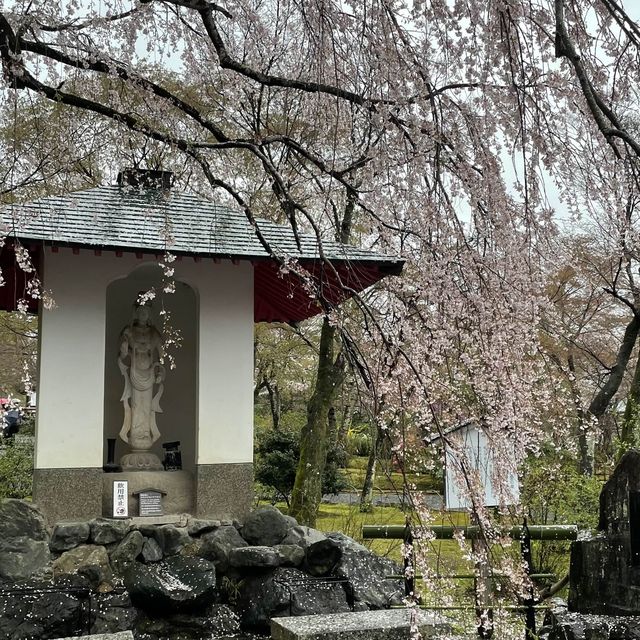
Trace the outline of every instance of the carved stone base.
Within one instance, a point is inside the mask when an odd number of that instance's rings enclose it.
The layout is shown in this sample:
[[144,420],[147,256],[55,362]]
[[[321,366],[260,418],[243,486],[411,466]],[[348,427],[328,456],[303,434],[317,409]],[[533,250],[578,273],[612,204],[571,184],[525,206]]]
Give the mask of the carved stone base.
[[188,471],[138,471],[129,472],[102,474],[102,512],[105,517],[113,517],[113,481],[127,480],[128,484],[128,495],[129,517],[139,516],[139,499],[136,492],[151,488],[164,493],[162,500],[162,505],[165,516],[186,513],[193,514],[194,488],[193,476]]
[[159,458],[154,453],[147,451],[134,451],[134,452],[127,454],[122,457],[120,462],[123,472],[138,471],[163,471],[163,466]]

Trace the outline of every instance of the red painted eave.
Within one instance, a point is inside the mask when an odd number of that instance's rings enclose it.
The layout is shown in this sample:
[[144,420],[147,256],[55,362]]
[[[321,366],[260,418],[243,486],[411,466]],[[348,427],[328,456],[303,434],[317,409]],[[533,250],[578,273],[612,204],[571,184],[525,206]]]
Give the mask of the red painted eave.
[[[31,297],[27,290],[27,282],[33,277],[34,273],[27,273],[17,265],[14,248],[10,243],[6,242],[0,249],[0,269],[4,284],[0,288],[0,310],[15,311],[18,307],[18,302],[22,299],[27,302],[27,308],[30,313],[37,313],[38,307],[38,300]],[[37,273],[40,273],[41,257],[41,251],[37,246],[29,247],[29,254],[31,262]]]
[[[266,259],[254,260],[254,322],[273,322],[296,323],[321,313],[322,309],[317,300],[323,300],[329,308],[337,305],[389,275],[397,275],[402,271],[403,261],[335,261],[330,264],[317,260],[304,260],[299,263],[301,275],[292,270],[284,270],[274,261]],[[14,312],[20,299],[27,299],[29,312],[37,313],[38,301],[27,296],[27,282],[32,275],[23,271],[17,265],[13,247],[7,243],[0,250],[0,266],[5,283],[0,289],[0,309]],[[42,251],[58,251],[58,246],[44,248],[41,244],[28,247],[33,266],[38,270],[42,262]],[[231,256],[190,256],[205,265],[208,260],[212,265],[220,259],[232,259],[236,264],[247,257],[235,259]],[[96,250],[92,259],[100,260],[103,252]],[[116,254],[122,255],[122,250],[116,250]],[[82,254],[86,256],[89,250],[85,249]]]
[[255,263],[254,280],[254,318],[256,322],[275,322],[296,323],[321,313],[322,308],[317,300],[324,300],[330,308],[339,304],[377,282],[387,275],[400,273],[403,264],[352,262],[333,263],[329,265],[320,261],[301,262],[300,266],[308,273],[307,277],[290,272],[283,272],[276,263],[269,261]]

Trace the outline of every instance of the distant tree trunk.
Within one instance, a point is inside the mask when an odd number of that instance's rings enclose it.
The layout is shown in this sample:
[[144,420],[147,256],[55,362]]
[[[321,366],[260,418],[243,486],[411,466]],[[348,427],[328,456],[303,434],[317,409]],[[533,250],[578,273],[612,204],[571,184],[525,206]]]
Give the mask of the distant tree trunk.
[[328,437],[327,439],[329,443],[335,445],[337,441],[337,433],[338,435],[336,412],[335,406],[330,406],[328,413]]
[[366,512],[370,511],[373,498],[373,489],[375,480],[376,466],[378,460],[383,439],[383,434],[380,428],[372,429],[372,444],[362,489],[360,500],[360,512]]
[[322,496],[322,478],[326,462],[329,414],[335,397],[336,390],[339,388],[344,369],[341,356],[334,360],[334,344],[336,329],[325,317],[322,325],[316,382],[313,393],[307,407],[307,421],[301,432],[300,455],[289,512],[302,524],[315,527],[317,512]]
[[341,419],[336,436],[336,441],[338,444],[346,442],[345,441],[347,433],[351,427],[354,409],[354,405],[350,393],[347,396],[347,400],[344,405]]
[[638,445],[638,436],[640,429],[640,352],[639,352],[633,379],[627,397],[625,410],[623,418],[619,441],[618,452],[618,460],[624,452]]
[[265,377],[264,385],[268,392],[273,426],[274,430],[278,430],[280,425],[281,411],[281,402],[279,388],[277,382],[272,383]]
[[257,403],[262,389],[266,388],[268,393],[273,429],[278,430],[280,425],[281,411],[281,398],[277,382],[271,382],[267,376],[265,375],[254,388],[254,404]]
[[613,397],[619,388],[621,382],[640,330],[640,317],[635,314],[626,327],[624,336],[616,357],[616,361],[610,372],[608,379],[593,399],[588,409],[589,413],[599,419],[606,412]]
[[[576,411],[577,425],[577,434],[579,455],[578,468],[579,472],[585,475],[589,476],[593,475],[593,460],[589,450],[589,445],[586,433],[587,421],[579,393],[575,384],[574,379],[570,379],[569,383]],[[575,376],[575,361],[572,353],[568,354],[568,367],[570,372]]]

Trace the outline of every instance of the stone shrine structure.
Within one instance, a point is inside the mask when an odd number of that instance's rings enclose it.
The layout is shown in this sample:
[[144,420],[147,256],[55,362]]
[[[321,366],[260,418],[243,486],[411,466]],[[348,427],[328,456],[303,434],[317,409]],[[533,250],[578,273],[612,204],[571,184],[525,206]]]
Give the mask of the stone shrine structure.
[[[244,213],[171,188],[171,174],[159,171],[129,170],[120,174],[117,185],[100,187],[4,208],[0,213],[4,244],[0,249],[0,266],[6,285],[0,288],[0,309],[28,308],[39,315],[40,349],[33,500],[51,522],[111,515],[114,480],[127,477],[130,515],[137,515],[135,492],[151,488],[163,494],[163,513],[184,513],[219,519],[241,518],[249,511],[253,498],[253,322],[298,322],[321,312],[318,296],[331,307],[389,274],[400,274],[403,261],[323,239],[321,259],[318,238],[301,235],[296,239],[290,227],[259,220],[256,224],[279,260],[267,253]],[[163,471],[158,467],[164,445],[180,442],[182,470]],[[55,300],[56,308],[46,308],[27,295],[35,272]],[[176,369],[162,363],[160,332],[171,331],[165,337],[182,345],[171,350]],[[132,318],[132,306],[141,291],[156,293],[155,306],[138,305]],[[107,473],[108,439],[122,467],[122,472]],[[301,280],[296,264],[310,274],[306,281]],[[288,260],[293,268],[280,268]]]
[[599,534],[591,539],[574,541],[571,546],[569,610],[582,613],[618,616],[640,615],[640,451],[630,450],[623,455],[610,478],[604,486],[600,496]]

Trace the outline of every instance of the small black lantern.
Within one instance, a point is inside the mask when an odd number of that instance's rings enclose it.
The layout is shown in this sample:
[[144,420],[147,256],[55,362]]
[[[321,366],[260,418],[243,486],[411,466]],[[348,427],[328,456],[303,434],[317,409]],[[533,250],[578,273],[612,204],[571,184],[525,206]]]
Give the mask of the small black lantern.
[[182,470],[182,462],[180,448],[180,441],[174,441],[161,444],[165,452],[164,458],[162,463],[165,471]]

